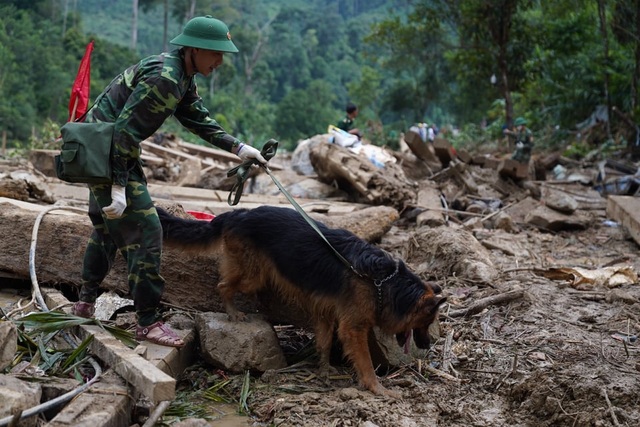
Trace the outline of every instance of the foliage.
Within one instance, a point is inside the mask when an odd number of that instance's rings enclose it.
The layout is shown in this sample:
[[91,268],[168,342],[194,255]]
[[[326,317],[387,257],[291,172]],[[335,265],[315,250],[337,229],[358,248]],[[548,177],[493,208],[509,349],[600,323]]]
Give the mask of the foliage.
[[[130,0],[42,0],[26,2],[4,1],[0,7],[0,129],[6,132],[10,147],[26,149],[48,144],[53,123],[62,124],[66,119],[71,85],[86,44],[95,39],[91,76],[91,94],[94,99],[114,76],[146,55],[159,52],[193,14],[211,14],[227,22],[241,53],[225,56],[225,64],[208,78],[198,77],[199,91],[213,115],[227,131],[257,146],[271,137],[282,140],[282,148],[293,149],[298,140],[322,132],[342,116],[346,101],[354,101],[361,109],[357,124],[378,145],[395,143],[396,136],[417,121],[435,123],[440,127],[510,121],[512,116],[527,115],[533,129],[559,128],[568,132],[604,103],[635,120],[640,114],[638,94],[640,82],[640,30],[637,26],[636,0],[607,1],[605,11],[609,45],[605,58],[596,2],[581,0],[540,1],[522,0],[367,0],[140,0],[136,50],[131,49],[132,13]],[[160,130],[175,133],[195,143],[199,140],[171,120]],[[608,96],[605,96],[604,78],[608,79]],[[495,106],[502,105],[505,112],[499,113]]]
[[84,366],[88,358],[88,348],[94,338],[92,334],[79,343],[74,343],[69,332],[71,328],[79,325],[94,324],[101,327],[132,348],[137,345],[131,333],[110,325],[104,324],[94,319],[87,319],[55,311],[49,312],[33,312],[17,319],[12,319],[18,329],[18,348],[14,358],[14,365],[23,362],[28,362],[32,369],[38,370],[42,375],[59,376],[66,376],[71,372],[82,382]]

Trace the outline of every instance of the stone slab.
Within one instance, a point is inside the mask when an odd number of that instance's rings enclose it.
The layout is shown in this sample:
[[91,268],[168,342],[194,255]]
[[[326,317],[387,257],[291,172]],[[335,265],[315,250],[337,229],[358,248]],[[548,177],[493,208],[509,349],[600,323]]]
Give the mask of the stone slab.
[[608,218],[617,222],[623,226],[636,243],[640,245],[640,198],[629,196],[608,196],[607,200],[606,213]]

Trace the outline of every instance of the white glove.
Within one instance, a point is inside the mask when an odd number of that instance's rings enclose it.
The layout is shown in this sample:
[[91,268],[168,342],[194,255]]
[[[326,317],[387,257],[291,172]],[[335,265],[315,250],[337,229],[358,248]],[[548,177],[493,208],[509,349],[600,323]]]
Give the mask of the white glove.
[[103,212],[106,214],[107,218],[112,219],[120,218],[127,206],[126,195],[126,191],[125,187],[114,185],[112,185],[111,194],[112,202],[110,205],[103,208]]
[[245,161],[249,159],[255,159],[266,166],[267,162],[259,151],[255,148],[246,144],[241,144],[236,154],[241,160]]
[[518,149],[522,149],[524,146],[525,145],[521,142],[517,142],[516,147]]

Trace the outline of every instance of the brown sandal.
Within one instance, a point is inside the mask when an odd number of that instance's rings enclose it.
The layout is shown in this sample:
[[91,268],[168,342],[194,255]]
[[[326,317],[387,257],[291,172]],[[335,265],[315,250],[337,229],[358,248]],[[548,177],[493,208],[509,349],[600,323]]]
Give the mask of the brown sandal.
[[[147,326],[136,326],[136,338],[139,342],[145,340],[160,345],[172,347],[183,347],[186,343],[168,326],[161,321],[159,321]],[[151,333],[159,329],[161,333],[157,335],[149,336],[150,332]]]

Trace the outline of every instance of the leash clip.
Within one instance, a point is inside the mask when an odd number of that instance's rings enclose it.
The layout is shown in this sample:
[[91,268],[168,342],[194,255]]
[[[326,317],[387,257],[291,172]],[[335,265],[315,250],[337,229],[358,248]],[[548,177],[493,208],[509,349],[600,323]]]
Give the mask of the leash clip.
[[[227,173],[227,177],[236,176],[236,181],[230,191],[228,198],[228,203],[230,206],[234,206],[238,204],[242,195],[245,181],[248,179],[251,168],[254,164],[262,167],[266,170],[269,171],[266,165],[261,164],[257,159],[249,159],[241,164],[231,169]],[[261,151],[261,155],[268,161],[273,157],[274,157],[277,151],[278,142],[274,139],[269,139],[264,145]]]

